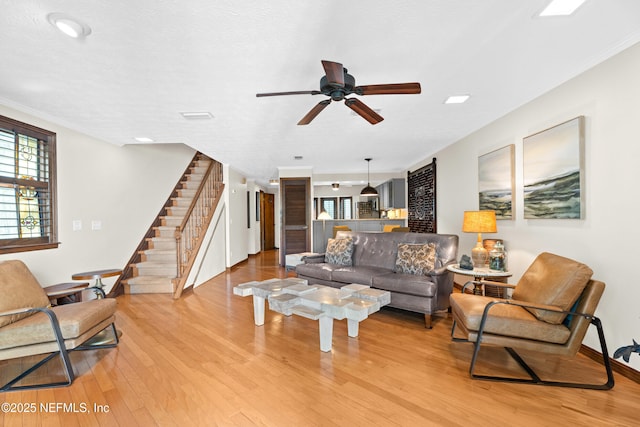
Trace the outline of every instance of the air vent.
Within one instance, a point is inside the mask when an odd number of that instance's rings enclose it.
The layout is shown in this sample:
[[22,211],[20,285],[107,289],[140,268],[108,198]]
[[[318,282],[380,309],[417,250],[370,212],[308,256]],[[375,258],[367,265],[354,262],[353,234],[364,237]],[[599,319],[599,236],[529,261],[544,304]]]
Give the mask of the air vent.
[[182,112],[180,113],[185,119],[190,120],[208,120],[213,118],[213,115],[209,112]]

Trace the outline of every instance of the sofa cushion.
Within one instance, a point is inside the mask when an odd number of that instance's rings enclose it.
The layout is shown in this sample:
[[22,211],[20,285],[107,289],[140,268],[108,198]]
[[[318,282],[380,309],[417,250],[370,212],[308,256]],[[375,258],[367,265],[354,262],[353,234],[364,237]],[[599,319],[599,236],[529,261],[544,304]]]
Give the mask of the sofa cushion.
[[[550,253],[541,253],[525,272],[519,281],[513,293],[513,299],[535,303],[537,305],[555,306],[562,310],[570,310],[585,288],[593,273],[589,267],[576,261]],[[539,319],[554,324],[561,324],[566,317],[565,313],[557,313],[531,308],[531,313]],[[539,286],[540,283],[553,283],[555,286]]]
[[310,264],[301,264],[296,267],[296,273],[299,275],[308,277],[315,278],[327,281],[332,281],[332,272],[337,269],[342,267],[336,264],[320,263],[312,263]]
[[[76,338],[101,322],[113,316],[116,310],[117,302],[112,298],[104,298],[57,306],[52,308],[58,320],[64,340]],[[45,313],[37,312],[36,314],[24,320],[5,327],[0,335],[0,349],[9,348],[56,340],[49,318]]]
[[[0,312],[13,310],[30,307],[47,307],[50,303],[46,293],[40,285],[37,280],[23,262],[18,260],[8,260],[0,263],[0,292],[3,296],[0,299]],[[0,317],[0,327],[17,321],[24,318],[32,315],[34,313],[27,313]]]
[[[531,312],[522,307],[508,304],[497,304],[490,308],[484,330],[485,333],[506,336],[513,336],[531,339],[531,340],[562,344],[566,342],[570,335],[570,331],[567,327],[538,320]],[[470,331],[477,332],[479,329],[484,310],[488,303],[499,299],[468,294],[454,293],[450,296],[451,309],[453,317],[463,323],[464,327]]]
[[437,287],[430,276],[407,274],[389,272],[375,277],[374,276],[372,286],[376,288],[393,292],[398,292],[425,297],[434,297],[437,292]]
[[436,249],[434,243],[422,244],[415,244],[401,243],[397,245],[397,254],[395,267],[395,271],[401,273],[419,275],[423,275],[427,274],[434,269],[435,263]]
[[352,266],[353,242],[352,238],[334,239],[329,238],[325,255],[325,263],[334,264],[344,266]]
[[379,275],[386,274],[390,271],[382,267],[362,266],[344,266],[333,271],[331,276],[333,281],[344,283],[354,283],[372,286],[373,284],[373,279]]

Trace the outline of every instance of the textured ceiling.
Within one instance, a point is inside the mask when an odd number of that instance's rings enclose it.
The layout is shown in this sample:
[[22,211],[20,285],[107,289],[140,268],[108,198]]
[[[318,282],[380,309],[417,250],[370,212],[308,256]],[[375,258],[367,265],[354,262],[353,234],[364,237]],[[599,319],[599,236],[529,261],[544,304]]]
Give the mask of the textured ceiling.
[[[126,0],[98,1],[72,0],[4,0],[0,17],[0,102],[116,145],[136,143],[132,138],[145,135],[160,143],[186,143],[262,183],[277,175],[277,167],[312,167],[314,174],[342,174],[366,172],[365,156],[373,158],[371,173],[393,173],[401,171],[640,40],[640,0],[588,0],[573,17],[535,18],[549,0],[530,0],[300,1]],[[295,125],[324,96],[299,95],[256,99],[255,93],[319,89],[322,58],[343,63],[359,84],[421,82],[421,95],[377,95],[358,97],[386,119],[373,127],[341,103],[331,103],[308,127]],[[87,23],[93,32],[83,41],[61,35],[46,19],[49,12],[65,12]],[[186,121],[179,113],[187,111],[209,111],[214,119]],[[472,98],[463,105],[446,105],[442,102],[451,94],[472,94]]]

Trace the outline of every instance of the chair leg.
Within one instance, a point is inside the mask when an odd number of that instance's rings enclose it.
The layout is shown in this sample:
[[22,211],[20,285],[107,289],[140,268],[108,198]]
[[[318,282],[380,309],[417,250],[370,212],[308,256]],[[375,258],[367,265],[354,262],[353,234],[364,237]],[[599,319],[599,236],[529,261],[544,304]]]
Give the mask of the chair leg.
[[73,349],[76,350],[89,350],[105,348],[112,348],[117,346],[119,342],[119,334],[115,327],[114,322],[104,329],[89,339],[79,346]]
[[600,318],[592,317],[590,323],[597,328],[603,359],[603,363],[607,376],[607,381],[603,384],[579,383],[542,380],[535,372],[522,358],[514,349],[505,347],[507,351],[516,362],[526,371],[530,378],[519,378],[479,375],[474,373],[475,365],[480,348],[481,338],[481,334],[479,334],[477,340],[474,344],[474,351],[469,371],[470,376],[475,379],[533,384],[540,385],[588,389],[607,390],[611,389],[614,385],[614,378]]
[[[5,384],[0,387],[0,392],[44,388],[68,386],[74,381],[75,376],[59,325],[57,318],[51,310],[47,309],[34,309],[43,312],[48,315],[55,335],[59,350],[50,354]],[[65,374],[66,380],[57,382],[18,386],[13,385],[18,382],[45,364],[59,354],[60,356]]]

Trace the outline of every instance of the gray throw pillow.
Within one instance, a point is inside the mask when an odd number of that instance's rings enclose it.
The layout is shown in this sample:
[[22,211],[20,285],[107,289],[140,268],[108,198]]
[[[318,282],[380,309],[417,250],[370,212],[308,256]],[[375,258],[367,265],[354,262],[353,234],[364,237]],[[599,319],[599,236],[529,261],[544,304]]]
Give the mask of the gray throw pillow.
[[326,263],[344,266],[352,266],[353,241],[351,238],[335,239],[330,238],[328,241],[327,248],[325,254],[325,261]]

